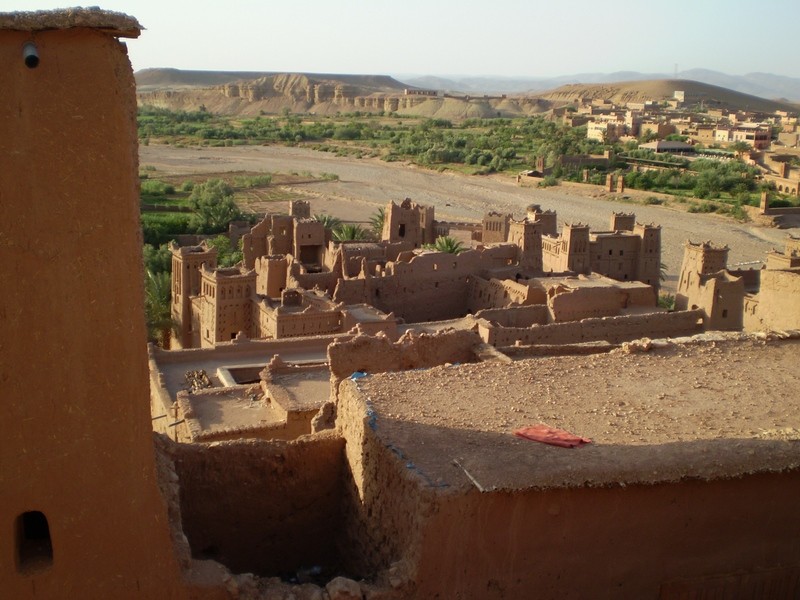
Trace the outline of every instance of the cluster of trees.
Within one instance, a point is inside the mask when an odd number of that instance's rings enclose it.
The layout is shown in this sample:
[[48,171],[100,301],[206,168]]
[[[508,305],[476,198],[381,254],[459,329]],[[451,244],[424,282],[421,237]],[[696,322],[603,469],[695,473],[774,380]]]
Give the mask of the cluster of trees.
[[[193,138],[201,144],[210,140],[243,143],[270,143],[326,142],[320,149],[337,150],[336,142],[348,142],[377,153],[381,151],[385,160],[408,160],[425,165],[461,164],[479,167],[478,172],[490,172],[529,166],[532,157],[543,156],[551,166],[559,155],[602,152],[603,144],[587,139],[585,128],[560,125],[540,117],[517,119],[468,119],[457,125],[446,119],[398,119],[390,121],[354,114],[344,119],[340,118],[287,115],[237,120],[220,116],[209,118],[208,112],[182,113],[144,107],[140,109],[139,135],[143,140],[150,137]],[[174,115],[174,122],[170,122],[169,114]]]
[[630,172],[625,174],[626,185],[635,189],[670,192],[679,191],[691,192],[694,197],[701,199],[719,198],[724,192],[744,204],[751,202],[751,193],[759,188],[756,180],[757,170],[740,161],[721,162],[707,159],[699,159],[692,162],[688,170],[668,169],[653,171]]
[[[141,216],[144,242],[156,246],[166,242],[181,234],[211,234],[226,232],[230,222],[247,218],[236,205],[233,194],[233,188],[222,179],[211,179],[204,182],[188,186],[192,190],[187,201],[192,213],[146,213]],[[147,192],[143,192],[143,200],[148,198]],[[175,190],[170,185],[171,193]]]

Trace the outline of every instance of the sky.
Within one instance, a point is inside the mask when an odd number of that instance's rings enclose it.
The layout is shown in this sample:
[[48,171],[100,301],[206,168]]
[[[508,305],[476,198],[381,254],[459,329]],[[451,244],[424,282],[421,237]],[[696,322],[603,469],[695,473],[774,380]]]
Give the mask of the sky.
[[[231,0],[213,3],[194,0],[105,0],[100,8],[131,14],[146,28],[139,39],[126,41],[134,70],[161,67],[185,69],[409,75],[443,75],[541,78],[565,75],[627,71],[667,74],[699,67],[735,75],[759,71],[800,78],[800,62],[795,30],[800,18],[800,0],[604,0],[539,1],[535,0]],[[0,12],[60,8],[66,4],[47,0],[0,0]]]

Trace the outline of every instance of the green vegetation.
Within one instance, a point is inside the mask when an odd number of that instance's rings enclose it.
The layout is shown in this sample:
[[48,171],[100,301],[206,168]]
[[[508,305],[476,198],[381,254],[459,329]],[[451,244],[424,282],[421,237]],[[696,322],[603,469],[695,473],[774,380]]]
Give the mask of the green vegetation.
[[658,306],[665,309],[670,310],[674,310],[675,304],[675,296],[671,294],[665,293],[660,293],[658,300]]
[[171,283],[171,274],[165,271],[155,273],[147,269],[145,281],[145,311],[148,334],[148,341],[156,343],[161,347],[168,348],[171,335],[176,325],[171,316],[171,303],[170,299]]
[[[286,110],[282,115],[248,118],[213,115],[205,111],[185,112],[143,106],[139,112],[139,136],[142,141],[187,145],[282,144],[306,144],[318,150],[356,158],[373,157],[389,162],[406,161],[440,171],[451,170],[472,175],[481,175],[498,172],[514,173],[531,168],[539,158],[550,171],[540,184],[544,187],[556,185],[562,180],[583,181],[584,168],[578,164],[563,166],[559,158],[569,155],[599,154],[611,148],[616,157],[607,168],[589,167],[588,182],[602,186],[609,171],[624,174],[628,188],[669,194],[698,212],[722,212],[740,219],[747,219],[743,206],[758,204],[758,171],[737,158],[736,151],[744,152],[746,144],[734,145],[732,150],[698,148],[698,160],[637,148],[637,142],[609,145],[586,138],[586,128],[561,125],[542,117],[471,119],[455,122],[449,120],[356,112],[331,116],[293,114]],[[230,204],[220,200],[213,216],[209,207],[204,218],[186,223],[184,217],[170,216],[169,226],[186,232],[216,230]],[[142,198],[147,203],[179,203],[167,184],[148,177],[152,174],[144,171]],[[233,184],[238,190],[270,185],[271,175],[235,178]],[[155,244],[164,242],[163,223],[153,216],[148,241]],[[180,185],[181,192],[194,192],[192,181]],[[774,207],[789,204],[790,200],[780,197],[773,200]],[[321,173],[319,178],[334,181],[339,177],[334,173]],[[650,204],[664,203],[654,196],[645,201]],[[628,169],[633,164],[646,168],[640,171]],[[695,205],[689,198],[705,201]],[[684,136],[672,135],[671,139],[680,139]],[[312,178],[310,172],[300,174]]]
[[372,233],[377,239],[381,238],[384,226],[385,220],[385,208],[381,207],[376,210],[370,218],[370,225]]
[[240,239],[238,248],[234,249],[231,244],[230,238],[225,235],[221,235],[208,239],[206,242],[209,246],[217,249],[217,263],[219,267],[232,267],[243,260],[242,243],[242,239]]
[[459,254],[465,250],[462,243],[449,236],[441,236],[436,239],[434,244],[425,246],[426,248],[441,252],[453,254]]
[[368,232],[359,225],[357,224],[340,224],[337,228],[333,229],[332,236],[333,239],[340,242],[347,241],[353,241],[366,240],[368,236]]
[[243,215],[233,199],[233,189],[221,179],[210,179],[205,182],[194,186],[189,199],[190,205],[196,211],[191,220],[191,227],[198,233],[217,233],[225,231],[231,221],[242,219]]
[[[458,124],[444,119],[389,118],[357,112],[340,116],[286,115],[271,117],[239,118],[211,115],[206,112],[175,112],[143,106],[139,112],[139,138],[175,144],[218,145],[280,143],[292,144],[311,143],[319,150],[360,157],[366,156],[379,157],[387,161],[404,160],[435,168],[457,167],[471,173],[483,174],[529,168],[535,157],[543,157],[548,166],[554,165],[557,157],[566,154],[600,153],[604,149],[601,143],[586,139],[586,129],[559,125],[540,117],[513,119],[468,119]],[[337,175],[322,173],[323,178],[338,179]]]
[[314,214],[313,219],[317,221],[322,223],[325,229],[333,230],[341,226],[341,220],[336,217],[326,214]]

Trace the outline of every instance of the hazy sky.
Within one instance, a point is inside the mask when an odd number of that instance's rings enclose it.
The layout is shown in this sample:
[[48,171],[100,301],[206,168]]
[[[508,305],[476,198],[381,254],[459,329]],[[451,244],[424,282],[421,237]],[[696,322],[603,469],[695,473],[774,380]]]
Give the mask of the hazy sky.
[[[800,78],[800,56],[795,29],[800,21],[800,0],[621,0],[591,1],[483,0],[231,0],[213,3],[194,0],[106,0],[100,7],[130,13],[146,28],[139,39],[127,41],[133,68],[170,67],[186,69],[385,74],[480,75],[539,77],[596,72],[635,71],[672,74],[676,64],[679,70],[705,68],[735,74],[759,71]],[[49,9],[65,5],[47,0],[0,0],[0,11]]]

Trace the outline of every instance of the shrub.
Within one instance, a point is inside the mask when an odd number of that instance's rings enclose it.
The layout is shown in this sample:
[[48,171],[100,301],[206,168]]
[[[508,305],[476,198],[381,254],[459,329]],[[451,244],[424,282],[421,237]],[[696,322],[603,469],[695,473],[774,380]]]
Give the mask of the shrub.
[[140,187],[142,196],[161,196],[174,194],[175,190],[174,186],[165,183],[159,180],[152,180],[149,179],[141,181]]

